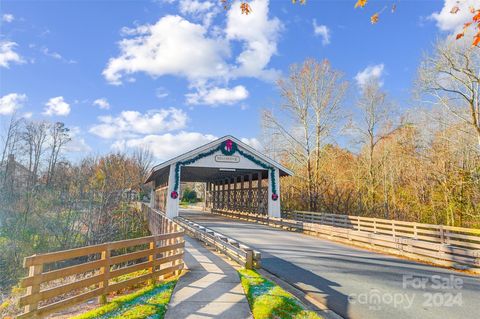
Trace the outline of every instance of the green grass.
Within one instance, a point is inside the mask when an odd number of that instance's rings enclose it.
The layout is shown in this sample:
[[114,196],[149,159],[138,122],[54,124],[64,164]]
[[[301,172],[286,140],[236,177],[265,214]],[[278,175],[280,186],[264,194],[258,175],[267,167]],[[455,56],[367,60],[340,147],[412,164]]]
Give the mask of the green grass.
[[130,294],[115,298],[110,302],[100,307],[80,315],[73,317],[73,319],[118,319],[122,318],[129,319],[141,319],[145,318],[154,319],[160,319],[164,317],[172,293],[176,283],[176,280],[172,280],[156,285],[152,285]]
[[242,269],[239,273],[242,285],[246,293],[254,319],[275,319],[279,318],[284,319],[322,319],[314,312],[303,309],[299,302],[289,293],[284,290],[279,286],[261,276],[257,271]]

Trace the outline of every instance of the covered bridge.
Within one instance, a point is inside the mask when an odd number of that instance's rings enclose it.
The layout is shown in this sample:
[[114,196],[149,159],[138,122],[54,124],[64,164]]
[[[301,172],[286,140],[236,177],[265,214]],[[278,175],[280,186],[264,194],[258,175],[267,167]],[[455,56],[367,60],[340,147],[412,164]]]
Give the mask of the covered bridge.
[[171,218],[178,216],[180,196],[180,182],[206,182],[205,206],[208,211],[217,209],[265,214],[274,217],[280,217],[280,177],[294,175],[291,171],[268,157],[232,136],[225,136],[153,167],[145,183],[154,183],[151,199],[151,205]]

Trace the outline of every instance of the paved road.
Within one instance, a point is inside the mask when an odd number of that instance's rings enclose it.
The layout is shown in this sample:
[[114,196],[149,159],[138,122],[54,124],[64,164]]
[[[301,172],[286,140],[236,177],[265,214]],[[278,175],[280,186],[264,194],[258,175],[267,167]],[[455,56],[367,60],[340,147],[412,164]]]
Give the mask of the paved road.
[[405,260],[297,233],[289,232],[262,225],[234,220],[215,215],[191,211],[182,211],[181,215],[260,250],[262,254],[262,264],[264,268],[304,291],[313,294],[329,308],[345,318],[362,319],[368,318],[395,319],[420,318],[424,319],[453,318],[480,318],[480,277],[467,275],[457,272]]

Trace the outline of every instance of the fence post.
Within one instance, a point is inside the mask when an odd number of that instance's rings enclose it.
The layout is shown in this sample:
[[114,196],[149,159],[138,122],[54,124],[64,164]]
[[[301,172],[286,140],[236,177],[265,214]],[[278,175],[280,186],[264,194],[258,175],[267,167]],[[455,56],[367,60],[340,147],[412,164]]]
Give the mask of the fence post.
[[149,244],[149,249],[151,252],[149,256],[149,261],[151,264],[151,266],[149,270],[151,274],[151,284],[154,286],[157,280],[157,279],[155,275],[155,268],[156,252],[155,254],[156,246],[156,237],[154,237],[153,242],[152,240]]
[[109,278],[110,266],[110,256],[111,252],[109,247],[107,244],[105,248],[102,252],[101,255],[101,260],[103,260],[103,265],[100,269],[100,274],[104,275],[103,276],[103,280],[100,284],[100,288],[104,288],[102,289],[102,293],[98,298],[98,302],[101,304],[106,304],[107,302],[107,295]]
[[[37,318],[36,317],[36,312],[38,308],[38,299],[34,298],[32,302],[30,304],[26,305],[24,309],[24,313],[34,312],[33,313],[33,317]],[[27,288],[27,295],[37,296],[40,291],[40,283],[36,280],[34,280],[31,286]],[[35,277],[39,275],[43,272],[43,264],[39,264],[41,265],[33,265],[29,267],[29,277],[35,276],[33,277]]]
[[246,259],[245,268],[248,269],[253,269],[253,251],[250,249],[246,249]]

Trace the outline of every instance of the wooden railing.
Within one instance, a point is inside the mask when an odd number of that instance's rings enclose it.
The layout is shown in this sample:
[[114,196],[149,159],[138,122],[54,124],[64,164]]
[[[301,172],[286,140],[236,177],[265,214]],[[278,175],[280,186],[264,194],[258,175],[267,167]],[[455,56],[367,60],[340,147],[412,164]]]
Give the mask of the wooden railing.
[[232,218],[236,218],[305,233],[316,236],[374,249],[407,257],[430,262],[435,264],[480,272],[480,230],[474,229],[417,223],[362,217],[300,212],[284,213],[284,218],[275,218],[264,215],[217,210],[213,212]]
[[476,229],[448,226],[391,220],[365,217],[345,215],[330,214],[313,212],[294,211],[292,212],[283,212],[282,217],[288,219],[299,220],[305,222],[315,223],[350,229],[378,234],[388,235],[394,237],[401,237],[454,246],[480,250],[480,229]]
[[104,302],[108,293],[117,291],[146,282],[153,282],[179,273],[183,267],[184,243],[184,231],[173,222],[167,219],[160,219],[159,224],[155,224],[157,229],[163,233],[151,236],[107,243],[68,250],[31,256],[24,259],[24,267],[29,269],[29,276],[21,280],[21,286],[27,289],[26,295],[20,298],[20,306],[24,308],[24,313],[17,318],[42,317],[98,296]]
[[210,246],[214,247],[215,249],[231,258],[239,264],[247,269],[260,268],[261,266],[261,256],[260,252],[254,250],[248,246],[240,243],[220,233],[200,225],[183,217],[176,217],[175,220],[177,222],[184,228],[186,233]]
[[182,231],[181,227],[178,224],[166,217],[164,213],[158,210],[153,208],[148,204],[142,202],[137,204],[142,211],[145,221],[147,222],[148,228],[152,234],[162,234],[166,233]]

